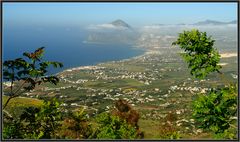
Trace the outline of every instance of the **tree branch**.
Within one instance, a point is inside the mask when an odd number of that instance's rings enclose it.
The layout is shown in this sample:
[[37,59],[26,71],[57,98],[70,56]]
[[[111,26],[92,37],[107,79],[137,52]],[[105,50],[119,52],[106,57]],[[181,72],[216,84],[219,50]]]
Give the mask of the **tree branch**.
[[7,100],[3,107],[3,111],[4,110],[11,99],[15,97],[11,96],[7,99]]

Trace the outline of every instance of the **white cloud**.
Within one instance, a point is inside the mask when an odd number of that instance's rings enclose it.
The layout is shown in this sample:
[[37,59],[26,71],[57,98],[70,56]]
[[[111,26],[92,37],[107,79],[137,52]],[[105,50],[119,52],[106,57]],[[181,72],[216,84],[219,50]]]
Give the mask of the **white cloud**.
[[112,25],[114,24],[101,24],[97,25],[91,25],[87,27],[87,29],[92,30],[99,30],[108,29],[119,30],[123,30],[128,29],[126,27],[118,26]]

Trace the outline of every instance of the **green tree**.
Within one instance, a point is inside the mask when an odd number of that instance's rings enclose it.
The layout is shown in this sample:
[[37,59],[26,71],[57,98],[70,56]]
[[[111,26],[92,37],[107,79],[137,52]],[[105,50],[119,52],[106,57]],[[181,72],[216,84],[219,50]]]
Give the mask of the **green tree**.
[[[6,102],[3,107],[3,109],[5,109],[10,100],[21,95],[23,93],[27,91],[33,90],[36,86],[46,82],[49,82],[56,85],[59,81],[59,80],[56,76],[52,75],[47,76],[47,68],[51,65],[56,68],[58,67],[62,67],[63,65],[62,63],[58,62],[47,61],[43,61],[42,57],[44,52],[44,47],[41,47],[36,50],[32,53],[28,53],[26,52],[22,55],[28,59],[18,58],[14,60],[10,60],[4,61],[3,66],[3,78],[6,80],[11,82],[10,88],[7,89],[8,93],[4,93],[8,96],[9,96]],[[16,86],[16,82],[18,83]]]
[[5,120],[3,129],[2,133],[3,139],[22,139],[24,138],[24,134],[22,130],[23,126],[20,120],[19,119],[13,120],[11,119],[8,121]]
[[26,107],[20,117],[8,122],[7,124],[6,121],[3,130],[3,137],[6,139],[17,139],[21,138],[28,139],[44,139],[57,138],[57,133],[56,133],[59,129],[61,125],[62,117],[62,113],[63,113],[60,107],[60,103],[55,100],[57,99],[54,99],[50,101],[44,101],[44,102],[41,107],[37,108],[37,107]]
[[194,30],[188,31],[183,31],[185,32],[179,34],[178,40],[172,43],[174,45],[179,45],[180,49],[184,49],[185,53],[180,54],[188,64],[188,66],[191,70],[190,73],[197,78],[205,78],[208,74],[212,72],[216,72],[220,73],[219,69],[221,69],[221,66],[219,65],[218,64],[220,60],[220,56],[217,50],[218,49],[213,48],[215,40],[212,39],[211,36],[207,36],[207,32],[201,32],[198,30],[192,29]]
[[216,134],[223,133],[233,125],[236,120],[232,118],[237,117],[237,87],[233,85],[230,86],[222,88],[213,89],[206,95],[200,94],[198,98],[194,101],[193,106],[193,115],[195,119],[196,119],[200,126],[200,128],[213,131]]
[[97,119],[97,121],[100,125],[92,136],[91,138],[102,139],[133,139],[137,137],[137,132],[135,128],[129,124],[124,120],[120,118],[117,116],[112,115],[108,113],[101,113]]
[[[212,131],[216,134],[219,139],[219,137],[230,138],[234,138],[236,131],[232,133],[232,126],[236,124],[232,118],[236,117],[237,109],[237,84],[236,86],[229,84],[224,87],[219,87],[215,89],[213,88],[206,94],[199,94],[198,98],[194,101],[193,106],[193,116],[197,121],[201,128]],[[197,78],[205,78],[209,73],[213,72],[217,72],[223,74],[218,70],[222,68],[218,64],[220,60],[220,56],[217,50],[213,48],[214,44],[214,40],[210,37],[207,36],[206,32],[201,32],[195,29],[190,31],[185,31],[179,34],[178,40],[172,43],[174,45],[180,45],[178,46],[186,52],[181,55],[188,64],[188,66],[191,70],[191,74]]]

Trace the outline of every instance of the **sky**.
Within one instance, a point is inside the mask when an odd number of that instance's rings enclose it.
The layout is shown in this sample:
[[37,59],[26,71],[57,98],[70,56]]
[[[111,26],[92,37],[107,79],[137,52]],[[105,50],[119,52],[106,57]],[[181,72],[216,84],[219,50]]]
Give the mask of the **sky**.
[[65,3],[58,2],[54,3],[42,3],[44,2],[39,3],[33,2],[35,3],[25,3],[3,2],[3,25],[48,25],[56,26],[61,25],[88,26],[86,25],[108,23],[117,19],[121,19],[123,20],[132,26],[141,26],[155,24],[176,24],[183,23],[187,24],[194,23],[201,21],[208,20],[206,19],[221,21],[231,21],[237,19],[237,3],[208,3],[162,3],[129,3],[83,3],[79,2],[69,3],[65,2]]

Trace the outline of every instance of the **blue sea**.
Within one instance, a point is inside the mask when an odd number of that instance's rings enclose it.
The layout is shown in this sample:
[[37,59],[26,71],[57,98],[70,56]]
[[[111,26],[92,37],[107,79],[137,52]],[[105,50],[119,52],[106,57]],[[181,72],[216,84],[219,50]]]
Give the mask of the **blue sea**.
[[36,49],[43,46],[45,47],[45,53],[43,59],[51,61],[58,61],[63,63],[64,67],[60,69],[50,69],[50,73],[56,73],[69,68],[82,66],[89,65],[96,65],[96,64],[108,61],[114,61],[118,60],[125,59],[143,54],[144,50],[134,48],[130,45],[122,44],[118,43],[114,44],[102,44],[84,43],[83,41],[87,39],[88,33],[83,29],[75,27],[74,28],[62,27],[47,27],[41,26],[37,27],[25,26],[11,26],[3,28],[3,61],[16,58],[21,57],[23,52],[32,52]]

